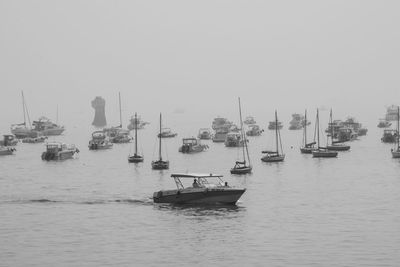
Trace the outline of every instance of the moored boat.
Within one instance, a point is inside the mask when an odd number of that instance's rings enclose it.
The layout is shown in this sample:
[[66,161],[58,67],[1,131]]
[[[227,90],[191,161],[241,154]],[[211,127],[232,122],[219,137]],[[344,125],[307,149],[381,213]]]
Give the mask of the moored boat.
[[[334,130],[332,126],[330,134],[328,134],[328,139],[330,139],[331,143],[329,144],[327,144],[326,149],[332,151],[348,151],[350,148],[350,146],[345,144],[341,141],[334,141]],[[330,120],[329,124],[332,125],[332,108],[330,111]]]
[[316,149],[315,146],[316,142],[315,141],[315,130],[314,133],[314,141],[309,143],[307,141],[307,127],[310,123],[307,120],[307,110],[305,110],[304,120],[303,135],[303,144],[301,148],[300,147],[300,152],[303,154],[312,154],[312,151]]
[[317,108],[316,123],[317,141],[317,149],[313,150],[312,153],[312,154],[314,158],[330,158],[337,157],[338,153],[337,151],[331,151],[326,148],[327,147],[322,147],[320,144],[320,136],[319,131],[320,133],[319,120],[319,112]]
[[16,146],[18,143],[18,139],[13,135],[12,135],[6,134],[8,135],[3,135],[3,140],[0,140],[0,146]]
[[88,144],[89,150],[100,150],[109,149],[113,147],[113,145],[109,140],[109,139],[105,133],[104,131],[96,131],[92,133],[92,140],[89,141],[89,146]]
[[41,157],[42,159],[47,161],[54,160],[63,160],[73,158],[74,153],[79,153],[79,150],[73,145],[68,145],[63,143],[57,142],[46,143],[46,151],[42,153]]
[[43,116],[36,121],[33,121],[32,126],[33,124],[33,130],[34,130],[40,133],[41,135],[46,136],[54,136],[61,135],[65,130],[64,126],[56,125],[58,124],[54,123],[49,119]]
[[206,145],[201,144],[200,140],[193,137],[191,138],[183,138],[183,143],[181,147],[179,148],[179,152],[184,153],[190,154],[191,153],[195,153],[202,152],[208,149],[208,146]]
[[162,115],[160,112],[160,123],[159,127],[160,131],[158,135],[159,143],[159,151],[158,160],[153,160],[151,163],[152,169],[156,170],[160,170],[169,169],[169,161],[167,160],[163,160],[162,155],[162,134],[161,136],[162,128]]
[[275,109],[275,126],[273,127],[275,130],[275,142],[276,146],[275,147],[275,151],[267,150],[262,151],[262,153],[266,155],[260,159],[264,162],[279,162],[284,161],[285,157],[285,155],[283,152],[282,142],[281,139],[279,123],[277,115],[277,111]]
[[199,128],[198,138],[204,140],[210,140],[212,138],[212,134],[210,129],[206,128],[201,128],[200,130]]
[[391,151],[393,159],[394,158],[400,158],[400,134],[399,136],[400,128],[400,107],[397,107],[397,132],[395,146]]
[[144,157],[138,154],[138,134],[137,136],[138,127],[137,123],[138,123],[137,115],[135,112],[135,118],[134,123],[135,123],[134,127],[135,133],[135,150],[134,155],[129,155],[128,158],[128,162],[133,163],[139,163],[144,161]]
[[250,130],[246,131],[246,135],[249,136],[260,136],[264,130],[261,129],[259,125],[253,124],[254,125],[249,125],[249,129]]
[[247,125],[257,124],[256,123],[256,122],[254,118],[255,117],[249,116],[247,116],[244,121],[243,123]]
[[0,146],[0,156],[12,155],[16,150],[15,148],[10,147]]
[[[228,183],[222,180],[223,175],[209,174],[189,174],[191,173],[181,174],[173,174],[170,176],[174,179],[177,189],[169,190],[161,190],[153,193],[153,202],[158,203],[185,204],[211,204],[234,205],[246,190],[245,188],[237,188],[229,186]],[[192,186],[185,186],[183,180],[189,180],[193,179]]]
[[240,132],[229,132],[226,136],[225,142],[225,146],[228,147],[239,147],[244,145],[244,141],[241,136]]
[[398,134],[397,130],[391,129],[385,129],[382,137],[381,140],[384,143],[395,143],[397,138]]
[[172,138],[177,136],[179,134],[172,132],[173,131],[169,128],[162,128],[161,132],[158,135],[158,137],[165,138]]

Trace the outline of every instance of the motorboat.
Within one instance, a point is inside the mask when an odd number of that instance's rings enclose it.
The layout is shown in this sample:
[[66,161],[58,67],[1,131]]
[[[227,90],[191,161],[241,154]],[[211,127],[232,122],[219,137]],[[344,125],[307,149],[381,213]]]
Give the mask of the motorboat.
[[396,105],[392,105],[388,107],[387,108],[385,118],[386,121],[397,121],[397,114],[398,116],[397,112],[398,107]]
[[[236,203],[246,190],[245,188],[236,188],[229,185],[222,180],[223,175],[211,174],[178,173],[171,175],[175,182],[177,189],[167,190],[161,190],[153,193],[153,202],[158,203],[185,204],[212,204],[235,205]],[[193,183],[185,186],[187,180],[193,181]]]
[[112,144],[107,136],[104,131],[96,131],[92,133],[92,140],[89,141],[89,146],[88,144],[89,150],[100,150],[109,149],[113,147],[113,144]]
[[46,151],[42,153],[41,157],[42,159],[47,161],[54,160],[63,160],[73,158],[73,157],[75,153],[79,153],[79,150],[74,146],[76,145],[70,145],[59,142],[52,142],[46,144]]
[[212,134],[210,129],[208,128],[201,128],[200,130],[199,128],[198,138],[204,140],[210,140],[212,138]]
[[162,155],[162,125],[162,115],[160,112],[160,122],[159,127],[160,131],[158,135],[159,142],[158,147],[159,148],[158,159],[151,162],[152,169],[156,170],[160,170],[169,169],[169,161],[167,160],[163,160]]
[[183,143],[181,147],[179,148],[179,152],[184,153],[189,153],[187,154],[194,153],[203,152],[209,148],[208,145],[205,145],[201,144],[200,139],[197,139],[193,137],[191,138],[183,138]]
[[212,141],[216,143],[221,143],[225,142],[228,132],[227,130],[223,129],[219,129],[215,131],[215,133],[212,138]]
[[138,154],[138,137],[137,133],[138,129],[138,122],[137,115],[135,112],[135,118],[134,123],[135,123],[134,127],[135,135],[135,150],[134,155],[129,155],[128,158],[128,162],[133,163],[139,163],[144,161],[144,157]]
[[389,123],[391,122],[384,120],[386,119],[381,119],[378,124],[377,127],[380,128],[386,128],[390,127],[392,123]]
[[353,117],[349,117],[343,122],[343,126],[349,128],[351,128],[357,135],[358,136],[364,136],[367,134],[368,130],[367,128],[363,128],[361,123],[357,122],[355,118]]
[[110,142],[113,143],[121,144],[124,143],[129,143],[132,141],[132,137],[129,135],[129,131],[121,128],[119,127],[110,127],[112,128],[107,128],[103,130],[109,138]]
[[279,162],[284,161],[285,157],[285,155],[283,152],[281,137],[279,129],[280,129],[277,115],[277,111],[275,109],[275,127],[274,125],[275,133],[275,142],[276,146],[274,151],[270,150],[265,150],[261,153],[266,154],[260,159],[264,162]]
[[241,135],[240,132],[229,132],[226,136],[225,142],[225,146],[228,147],[239,147],[244,145],[244,140],[243,140]]
[[277,123],[274,121],[270,121],[268,127],[269,130],[272,130],[279,129],[279,130],[283,128],[283,126],[282,122],[278,121]]
[[136,119],[133,115],[130,120],[130,123],[127,128],[130,130],[135,130],[137,128],[138,130],[143,129],[144,129],[145,126],[149,124],[149,122],[144,121],[140,118],[142,117],[136,117]]
[[320,144],[320,136],[319,117],[319,111],[317,108],[316,123],[317,141],[317,149],[313,150],[312,153],[313,157],[316,158],[332,158],[337,157],[338,153],[337,151],[333,151],[329,150],[325,147],[322,147]]
[[316,143],[315,140],[316,136],[315,135],[315,130],[314,133],[314,141],[312,142],[308,142],[307,139],[307,127],[310,123],[307,120],[307,110],[305,110],[304,120],[303,135],[303,143],[300,149],[300,152],[303,154],[312,154],[312,151],[316,149],[315,147]]
[[212,129],[216,131],[221,129],[227,131],[225,132],[229,131],[230,127],[232,126],[232,122],[228,121],[228,119],[221,117],[215,117],[212,123]]
[[16,151],[16,149],[12,147],[0,146],[0,156],[11,155]]
[[179,134],[172,132],[173,131],[169,128],[162,128],[161,132],[158,135],[158,137],[165,138],[172,138],[177,136]]
[[255,117],[250,116],[247,116],[243,122],[244,124],[249,125],[256,124],[256,122],[254,118]]
[[249,129],[250,130],[246,131],[246,135],[249,136],[260,136],[264,130],[261,129],[259,125],[255,124],[251,125],[249,125]]
[[[299,130],[303,128],[305,123],[304,118],[304,116],[300,114],[294,113],[296,114],[292,114],[292,119],[289,124],[289,130]],[[310,124],[310,122],[307,123]]]
[[28,143],[33,144],[39,143],[43,143],[49,138],[46,136],[41,136],[37,137],[33,137],[35,138],[30,137],[26,137],[21,140],[23,144],[24,143]]
[[[247,174],[252,172],[252,166],[251,164],[247,142],[244,142],[244,144],[242,147],[242,160],[236,161],[234,167],[230,169],[231,174]],[[241,110],[241,103],[240,98],[238,99],[239,105],[239,114],[241,130],[240,129],[241,139],[244,140],[245,139],[245,135],[244,133],[242,117]]]
[[382,142],[387,143],[395,143],[397,138],[398,134],[397,130],[391,129],[385,129],[383,135],[383,137],[381,139]]
[[33,121],[32,126],[33,124],[33,130],[34,130],[45,136],[54,136],[61,135],[65,130],[64,126],[60,126],[55,123],[54,123],[49,119],[43,116],[36,121]]
[[16,146],[18,143],[18,139],[16,139],[15,135],[11,135],[7,134],[9,135],[3,135],[3,140],[0,140],[0,146]]

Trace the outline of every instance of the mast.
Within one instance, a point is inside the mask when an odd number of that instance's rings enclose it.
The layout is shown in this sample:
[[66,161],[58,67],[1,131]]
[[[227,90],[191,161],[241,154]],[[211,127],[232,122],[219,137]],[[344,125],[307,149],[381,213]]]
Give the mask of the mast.
[[398,105],[397,118],[397,151],[399,151],[400,145],[399,141],[400,139],[400,135],[399,137],[400,131],[399,133],[400,127],[400,108]]
[[307,144],[307,110],[305,110],[304,124],[303,128],[304,126],[304,145],[306,148]]
[[56,107],[56,124],[58,124],[58,114],[59,116],[58,111],[58,104]]
[[320,142],[319,127],[319,110],[317,109],[316,124],[317,138],[318,150],[320,147]]
[[333,146],[333,137],[334,131],[333,127],[332,112],[332,108],[330,111],[330,121],[331,135],[331,142]]
[[119,91],[119,108],[120,122],[120,128],[122,128],[122,117],[121,102],[121,95]]
[[240,123],[241,131],[241,136],[243,143],[244,141],[244,146],[242,147],[243,157],[243,161],[245,166],[246,164],[245,150],[246,150],[248,159],[249,159],[249,163],[250,165],[250,160],[247,145],[247,141],[244,134],[243,127],[242,115],[241,108],[241,104],[240,97],[238,98],[239,106]]
[[22,99],[23,113],[24,121],[24,125],[26,128],[26,117],[25,104],[24,95],[23,91],[21,91]]
[[277,112],[275,109],[275,126],[276,130],[275,128],[276,140],[276,151],[277,155],[279,155],[279,151],[278,146],[279,146],[278,141],[278,121],[277,116]]
[[135,155],[137,155],[137,115],[135,111]]
[[162,161],[161,148],[161,141],[162,137],[161,134],[161,130],[162,116],[160,112],[160,123],[159,127],[160,125],[159,138],[159,161]]

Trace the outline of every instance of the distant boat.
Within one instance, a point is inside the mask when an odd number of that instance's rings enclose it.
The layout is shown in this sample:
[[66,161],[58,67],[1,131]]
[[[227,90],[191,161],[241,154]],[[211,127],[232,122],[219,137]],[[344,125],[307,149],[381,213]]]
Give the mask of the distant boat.
[[279,130],[283,128],[283,126],[282,122],[278,121],[279,122],[274,121],[270,121],[268,127],[269,130],[274,130],[278,129]]
[[198,138],[204,140],[210,140],[212,138],[212,134],[210,129],[208,128],[201,128],[200,130],[199,128]]
[[[199,204],[203,205],[205,204],[209,205],[213,204],[228,205],[234,205],[246,190],[245,188],[237,188],[229,186],[228,183],[222,180],[222,175],[210,174],[194,174],[186,173],[184,174],[172,174],[171,177],[174,178],[177,188],[170,190],[161,190],[153,193],[153,199],[154,203],[188,204]],[[183,180],[193,179],[192,186],[185,186]]]
[[135,122],[134,128],[135,132],[135,139],[134,137],[135,143],[135,151],[133,156],[129,155],[128,160],[128,161],[132,163],[136,163],[143,162],[144,160],[143,156],[139,155],[138,153],[138,149],[137,145],[138,139],[137,133],[138,129],[137,122],[138,124],[137,115],[135,112],[135,118],[134,122]]
[[177,136],[179,134],[172,132],[173,131],[169,128],[162,128],[159,134],[158,133],[158,137],[165,138],[172,138]]
[[221,143],[225,142],[228,132],[228,131],[222,128],[220,129],[215,130],[215,134],[213,135],[212,140],[215,143]]
[[305,110],[304,120],[303,135],[303,144],[301,148],[300,149],[301,153],[306,154],[312,154],[312,151],[316,149],[315,146],[316,142],[315,141],[315,130],[314,133],[314,141],[310,143],[307,142],[307,125],[309,125],[308,121],[307,120],[307,110]]
[[247,116],[244,121],[243,123],[247,125],[257,124],[256,123],[256,122],[254,118],[255,117],[249,116]]
[[283,152],[282,143],[279,129],[280,129],[277,115],[277,111],[275,111],[275,127],[274,125],[275,132],[276,150],[274,151],[262,151],[262,153],[266,155],[261,158],[262,161],[267,162],[279,162],[284,161],[285,157],[285,155]]
[[329,150],[325,147],[321,147],[320,142],[320,136],[319,116],[319,112],[317,108],[316,122],[317,142],[317,149],[312,151],[312,154],[314,158],[330,158],[337,157],[338,153],[337,151],[331,151]]
[[110,149],[114,146],[113,145],[109,140],[104,131],[96,131],[92,133],[92,140],[89,141],[89,146],[88,144],[89,150],[99,150]]
[[160,131],[158,135],[159,143],[159,155],[158,160],[152,161],[151,166],[152,164],[152,169],[159,170],[165,169],[169,169],[169,161],[164,161],[162,158],[162,149],[161,151],[162,145],[162,137],[161,133],[162,129],[162,116],[160,112]]
[[[343,142],[339,141],[334,141],[334,136],[333,127],[331,127],[331,132],[328,136],[331,141],[331,144],[327,144],[327,149],[333,151],[347,151],[351,148],[349,147],[351,146],[343,144]],[[328,123],[332,124],[332,108],[330,111],[330,122]]]
[[399,136],[400,128],[400,107],[397,107],[397,131],[395,147],[391,152],[392,152],[392,157],[395,158],[400,158],[400,134]]
[[397,130],[391,129],[385,129],[382,137],[381,140],[384,143],[395,143],[397,138],[398,134]]
[[[302,129],[305,125],[305,119],[303,115],[295,113],[296,114],[292,114],[292,119],[289,124],[290,124],[289,129],[290,130],[298,130]],[[310,124],[310,122],[307,123]]]
[[[231,174],[247,174],[252,172],[252,166],[250,160],[248,148],[246,138],[244,133],[242,117],[241,110],[241,105],[240,98],[238,99],[239,103],[239,113],[241,132],[240,130],[241,135],[241,139],[244,140],[244,144],[242,147],[242,152],[243,158],[242,156],[242,161],[236,161],[234,167],[230,170]],[[248,160],[247,162],[246,160],[246,156]]]
[[[11,125],[11,133],[15,135],[16,137],[20,139],[28,137],[34,138],[39,136],[41,134],[37,131],[32,129],[30,119],[29,112],[28,112],[25,100],[23,91],[21,91],[22,101],[23,115],[24,121],[23,123],[15,124]],[[27,123],[27,118],[28,120],[28,126]]]
[[49,138],[46,136],[40,136],[38,137],[33,138],[31,137],[26,137],[22,139],[21,138],[22,142],[23,143],[27,143],[34,144],[39,143],[43,143]]
[[9,135],[9,134],[7,135],[3,135],[3,140],[0,140],[0,146],[6,146],[4,147],[11,146],[16,146],[18,143],[18,139],[13,135]]
[[232,122],[229,121],[225,118],[219,117],[215,117],[212,123],[212,129],[216,131],[221,130],[228,132],[232,125]]
[[387,107],[386,115],[385,116],[385,120],[388,121],[396,121],[397,119],[397,111],[398,107],[394,105],[390,105],[392,106]]
[[208,149],[208,145],[205,145],[201,144],[200,139],[197,139],[193,137],[191,138],[183,138],[183,143],[181,147],[179,148],[179,152],[184,153],[189,153],[187,154],[202,152]]
[[386,119],[381,119],[378,124],[377,127],[380,128],[386,128],[390,127],[392,123],[389,123],[391,122],[384,120]]
[[119,109],[120,125],[116,127],[113,127],[104,129],[104,131],[108,136],[110,140],[110,142],[119,144],[126,143],[130,143],[132,139],[132,138],[129,134],[129,130],[123,129],[122,120],[122,116],[121,99],[121,95],[119,92]]
[[64,126],[56,125],[58,124],[54,123],[49,119],[43,116],[36,121],[33,121],[32,125],[34,126],[33,130],[34,130],[40,133],[41,135],[46,136],[54,136],[61,135],[65,130]]
[[261,129],[259,125],[255,124],[251,124],[253,125],[249,125],[249,129],[250,130],[246,131],[246,135],[249,136],[259,136],[265,131]]
[[0,146],[0,156],[11,155],[16,151],[16,149],[11,147]]
[[69,145],[58,142],[52,142],[46,144],[46,151],[42,153],[41,157],[42,159],[47,161],[54,160],[63,160],[72,158],[75,153],[79,153],[79,150],[73,145]]
[[245,141],[244,140],[242,137],[240,132],[238,131],[234,131],[236,132],[230,132],[226,135],[225,144],[226,147],[239,147],[243,146]]
[[132,130],[136,129],[136,128],[140,130],[140,129],[144,129],[145,126],[149,124],[149,122],[144,121],[140,118],[142,117],[136,117],[136,115],[134,116],[132,116],[130,120],[130,123],[127,128],[130,130]]

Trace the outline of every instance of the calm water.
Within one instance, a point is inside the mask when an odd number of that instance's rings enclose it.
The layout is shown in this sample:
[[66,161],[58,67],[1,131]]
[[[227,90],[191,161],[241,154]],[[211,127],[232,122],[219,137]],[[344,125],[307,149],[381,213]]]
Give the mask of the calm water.
[[[189,123],[183,118],[170,119],[170,125],[179,132],[178,138],[165,140],[171,166],[170,171],[152,171],[150,165],[156,146],[156,120],[139,134],[146,161],[140,165],[128,164],[127,157],[132,145],[116,145],[109,151],[89,151],[86,146],[92,129],[73,126],[69,126],[66,135],[50,139],[75,143],[82,151],[76,159],[59,162],[45,162],[40,159],[44,144],[19,144],[16,156],[0,157],[0,266],[236,266],[400,266],[400,161],[391,159],[390,146],[379,142],[381,131],[372,125],[367,136],[351,143],[352,151],[341,153],[337,159],[314,159],[298,152],[302,131],[287,131],[287,121],[282,134],[286,155],[285,163],[267,164],[260,161],[262,149],[273,142],[269,130],[260,137],[250,138],[250,150],[255,173],[248,176],[230,176],[229,171],[238,156],[238,150],[209,142],[209,151],[194,155],[179,154],[177,150],[184,135],[196,135],[198,129],[209,125]],[[184,171],[222,173],[231,184],[248,188],[236,207],[184,207],[153,204],[150,198],[154,191],[176,187],[169,174]]]

